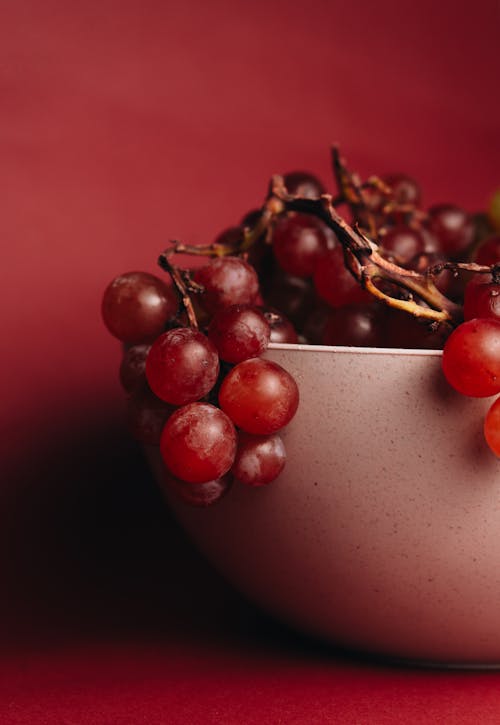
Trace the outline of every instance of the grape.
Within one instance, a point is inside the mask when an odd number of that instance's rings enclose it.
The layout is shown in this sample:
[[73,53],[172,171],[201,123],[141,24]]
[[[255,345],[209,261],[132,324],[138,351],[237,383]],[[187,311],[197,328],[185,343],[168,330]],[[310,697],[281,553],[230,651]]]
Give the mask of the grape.
[[273,276],[269,290],[265,295],[266,305],[270,308],[276,308],[288,318],[295,326],[301,326],[307,316],[314,301],[314,290],[310,281],[311,280],[287,274],[279,269]]
[[419,231],[405,225],[401,224],[390,228],[384,235],[380,237],[380,242],[385,252],[394,257],[400,265],[406,265],[417,255],[425,251],[425,241],[422,235]]
[[359,283],[345,266],[343,249],[340,245],[323,253],[316,266],[313,278],[315,289],[320,297],[334,307],[338,307],[343,305],[370,302],[372,297]]
[[465,395],[475,397],[487,397],[500,392],[500,321],[480,318],[467,321],[458,326],[452,333],[446,342],[443,352],[442,365],[444,373],[449,383],[459,392]]
[[208,328],[208,336],[217,349],[221,360],[232,363],[237,363],[249,358],[258,356],[266,350],[270,339],[270,326],[263,313],[256,308],[248,305],[233,305],[226,308],[220,309],[214,316]]
[[429,209],[429,216],[427,224],[428,228],[439,240],[443,253],[451,257],[457,257],[466,250],[473,240],[474,234],[474,225],[471,216],[461,208],[448,204],[444,204],[435,206]]
[[484,435],[488,445],[494,454],[498,457],[500,457],[500,398],[497,398],[488,411],[485,418],[484,425]]
[[145,380],[145,369],[146,359],[150,349],[150,345],[143,344],[130,347],[125,353],[122,359],[119,372],[120,381],[123,387],[127,392],[131,392]]
[[323,333],[327,322],[331,314],[332,310],[331,306],[319,301],[319,303],[312,309],[303,326],[303,334],[309,344],[322,344],[323,340]]
[[376,220],[381,224],[383,221],[382,213],[385,205],[395,201],[398,204],[419,206],[421,198],[420,188],[416,181],[407,175],[400,173],[393,173],[381,177],[382,181],[391,188],[391,194],[385,194],[375,186],[371,185],[364,188],[362,193],[364,202],[369,211],[376,215]]
[[154,395],[145,381],[135,389],[127,402],[127,425],[132,436],[137,440],[145,444],[156,446],[159,445],[161,433],[166,422],[175,409]]
[[465,288],[464,309],[464,319],[469,320],[475,318],[491,318],[500,320],[500,284],[489,282],[480,283],[475,280],[470,282]]
[[205,291],[200,297],[200,302],[207,311],[212,314],[220,308],[236,304],[251,304],[259,291],[259,283],[256,271],[252,266],[242,259],[232,256],[215,258],[195,272],[194,279],[197,283],[203,286]]
[[289,172],[284,175],[284,181],[287,191],[292,195],[313,199],[321,196],[326,191],[324,186],[318,178],[309,172],[299,171],[295,171],[293,172]]
[[213,505],[222,499],[229,490],[233,482],[233,475],[227,474],[218,479],[209,481],[202,483],[188,483],[177,478],[165,471],[163,477],[162,483],[165,489],[173,493],[186,504],[201,508],[205,508]]
[[283,469],[286,461],[286,452],[281,437],[277,434],[265,436],[258,436],[240,433],[238,439],[238,446],[235,460],[231,471],[235,478],[245,484],[254,486],[265,485],[276,479]]
[[496,236],[486,239],[478,248],[475,255],[475,261],[481,265],[490,266],[500,262],[500,236]]
[[328,345],[370,347],[378,346],[383,344],[383,335],[384,329],[382,324],[385,313],[385,309],[374,304],[368,305],[347,305],[332,311],[326,323],[323,333],[322,343]]
[[500,231],[500,187],[492,196],[488,210],[488,216],[491,223],[494,229]]
[[270,342],[276,343],[295,344],[298,342],[298,338],[297,333],[294,327],[284,314],[277,310],[272,308],[266,308],[264,312],[265,317],[270,327]]
[[102,316],[105,324],[112,335],[129,344],[151,342],[164,330],[167,322],[177,314],[179,303],[177,295],[172,286],[151,274],[143,272],[130,272],[117,277],[110,283],[105,291],[102,302]]
[[442,349],[452,330],[446,325],[442,324],[433,324],[428,321],[414,317],[406,312],[392,308],[388,308],[386,314],[385,343],[386,347],[409,349]]
[[167,468],[175,477],[190,483],[204,483],[218,479],[227,473],[233,464],[236,452],[237,438],[234,426],[230,419],[222,410],[208,403],[194,402],[180,408],[171,415],[162,432],[160,443],[161,454]]
[[321,222],[314,217],[306,214],[291,214],[278,220],[273,235],[273,251],[280,267],[287,273],[300,277],[307,277],[312,275],[318,258],[328,247],[328,241],[323,229]]
[[399,204],[410,204],[415,206],[419,206],[421,199],[421,191],[417,182],[412,178],[404,174],[398,173],[392,173],[382,177],[383,182],[390,187],[392,192],[390,198]]
[[243,229],[240,225],[227,228],[218,234],[214,241],[214,245],[227,245],[231,247],[239,244],[242,239],[243,235]]
[[215,384],[219,370],[219,360],[216,348],[210,340],[199,331],[189,328],[175,328],[161,335],[153,344],[146,360],[146,377],[151,388],[158,397],[172,405],[181,405],[198,400],[207,394]]
[[[444,269],[434,276],[434,283],[439,290],[445,295],[455,300],[463,297],[465,280],[464,279],[465,275],[459,271],[456,275],[451,269]],[[431,266],[444,263],[448,261],[441,253],[423,252],[414,257],[407,265],[409,269],[423,273]]]
[[256,434],[272,434],[286,425],[293,417],[298,407],[299,393],[296,382],[290,374],[279,365],[271,361],[258,358],[253,358],[238,364],[228,373],[221,386],[219,393],[219,405],[237,426],[246,432]]

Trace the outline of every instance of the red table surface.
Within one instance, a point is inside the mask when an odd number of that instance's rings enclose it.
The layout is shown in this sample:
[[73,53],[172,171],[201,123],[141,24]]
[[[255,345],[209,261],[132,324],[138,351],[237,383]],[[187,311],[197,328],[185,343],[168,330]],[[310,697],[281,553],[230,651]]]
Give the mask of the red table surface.
[[122,423],[123,402],[116,375],[119,351],[100,323],[99,306],[103,286],[118,272],[139,268],[155,271],[155,258],[170,237],[195,242],[208,241],[262,200],[270,173],[306,167],[329,180],[328,145],[337,141],[353,167],[365,175],[402,169],[422,180],[426,203],[452,200],[474,211],[485,206],[493,189],[500,185],[499,9],[496,0],[481,0],[467,9],[453,2],[274,2],[144,2],[3,0],[0,15],[0,224],[3,270],[1,290],[2,390],[0,412],[0,566],[1,582],[0,723],[399,723],[496,723],[500,721],[500,674],[493,672],[426,671],[350,656],[297,636],[253,609],[211,570],[171,519],[136,447],[130,444]]

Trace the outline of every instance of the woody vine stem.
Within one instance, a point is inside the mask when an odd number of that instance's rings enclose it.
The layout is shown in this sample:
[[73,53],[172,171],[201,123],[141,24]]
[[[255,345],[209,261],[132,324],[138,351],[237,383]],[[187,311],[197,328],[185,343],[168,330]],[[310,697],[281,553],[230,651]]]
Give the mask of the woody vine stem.
[[[397,265],[384,257],[377,242],[377,232],[374,217],[365,198],[365,190],[376,189],[386,200],[384,212],[405,214],[413,224],[419,225],[422,213],[411,205],[400,205],[390,200],[391,189],[375,176],[362,183],[346,166],[337,150],[336,146],[332,150],[332,166],[338,189],[337,197],[326,193],[315,199],[290,195],[281,176],[272,176],[268,195],[253,226],[242,228],[241,236],[236,241],[197,246],[174,242],[159,257],[159,265],[170,274],[177,289],[190,326],[198,327],[190,295],[202,292],[203,288],[192,280],[189,270],[179,268],[171,262],[174,255],[185,254],[196,256],[220,257],[230,255],[244,256],[257,241],[264,239],[271,244],[273,228],[278,217],[288,212],[300,212],[312,215],[323,221],[336,235],[343,248],[346,266],[361,285],[375,297],[388,305],[434,324],[458,325],[463,319],[462,306],[449,299],[436,286],[435,279],[443,270],[450,269],[456,274],[461,270],[482,274],[492,274],[495,280],[500,278],[500,264],[491,267],[470,262],[448,262],[431,265],[423,272],[417,272]],[[357,217],[361,211],[365,220],[366,232],[361,230],[357,224],[351,226],[335,209],[345,203]],[[402,298],[391,296],[382,287],[382,282],[389,282],[402,292]]]

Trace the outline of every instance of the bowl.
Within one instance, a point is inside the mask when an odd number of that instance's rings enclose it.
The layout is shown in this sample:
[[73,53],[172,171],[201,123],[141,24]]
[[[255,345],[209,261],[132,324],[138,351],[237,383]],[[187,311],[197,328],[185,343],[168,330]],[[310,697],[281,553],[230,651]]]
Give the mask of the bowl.
[[[283,433],[288,459],[283,473],[271,485],[253,488],[237,483],[217,505],[203,510],[190,507],[172,497],[168,500],[180,522],[212,564],[243,593],[270,613],[300,630],[346,648],[414,661],[463,665],[500,664],[500,462],[488,449],[482,434],[483,417],[492,400],[466,398],[452,391],[442,376],[440,351],[348,348],[273,344],[265,355],[287,369],[297,380],[301,395],[298,413]],[[162,464],[157,451],[150,456],[152,464],[161,483]]]

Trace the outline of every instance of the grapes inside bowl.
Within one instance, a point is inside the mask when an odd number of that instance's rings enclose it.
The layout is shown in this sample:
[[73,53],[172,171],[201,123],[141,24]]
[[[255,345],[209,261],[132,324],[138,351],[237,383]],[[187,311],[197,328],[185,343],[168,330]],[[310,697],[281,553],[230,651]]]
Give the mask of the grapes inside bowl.
[[[497,461],[482,438],[482,420],[489,401],[465,398],[448,387],[441,373],[441,352],[272,345],[265,356],[289,369],[299,384],[301,402],[298,412],[282,434],[288,457],[285,469],[275,482],[258,490],[234,484],[229,494],[208,510],[190,507],[171,494],[168,498],[179,520],[210,561],[239,589],[270,612],[300,629],[346,647],[414,660],[453,663],[500,663],[500,574],[500,474]],[[148,452],[161,485],[165,470],[156,448]]]
[[[167,279],[135,271],[116,278],[105,291],[102,314],[108,329],[126,345],[119,376],[128,395],[129,424],[134,435],[144,444],[159,483],[183,525],[214,565],[254,601],[298,628],[342,646],[416,661],[471,665],[500,664],[500,583],[496,534],[500,527],[500,397],[492,406],[490,398],[500,393],[500,261],[480,262],[481,249],[497,250],[491,219],[476,217],[449,203],[421,211],[419,188],[411,178],[398,174],[361,183],[334,151],[333,158],[338,195],[326,194],[321,184],[303,172],[273,178],[263,207],[220,234],[212,244],[197,246],[174,243],[158,257]],[[175,260],[181,253],[207,258],[196,269],[178,267]],[[347,207],[351,223],[338,213],[337,206]]]

